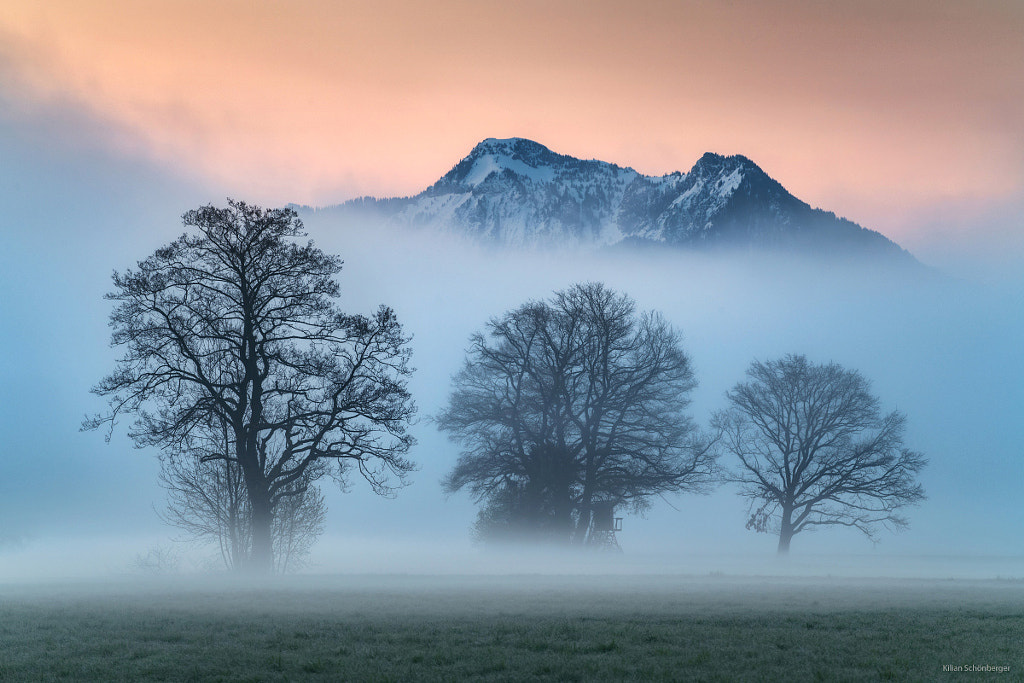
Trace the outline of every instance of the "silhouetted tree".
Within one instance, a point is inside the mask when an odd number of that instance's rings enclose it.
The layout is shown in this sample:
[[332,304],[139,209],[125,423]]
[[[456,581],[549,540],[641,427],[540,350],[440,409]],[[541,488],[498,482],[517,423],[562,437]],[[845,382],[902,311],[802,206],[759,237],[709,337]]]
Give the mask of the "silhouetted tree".
[[714,457],[709,443],[701,439],[686,411],[695,381],[689,359],[681,347],[681,336],[656,313],[638,314],[632,299],[594,283],[574,286],[545,302],[532,302],[489,322],[487,334],[474,334],[463,369],[456,376],[448,406],[438,415],[438,426],[466,448],[443,484],[449,493],[467,488],[483,505],[476,532],[482,535],[489,529],[528,529],[543,537],[584,544],[590,533],[593,504],[603,502],[643,509],[653,495],[682,491],[704,491],[713,479]]
[[857,528],[874,540],[878,525],[901,529],[908,521],[897,513],[900,508],[922,501],[925,493],[914,477],[927,464],[922,454],[903,448],[904,415],[896,411],[882,416],[877,398],[870,394],[870,384],[859,372],[847,370],[836,364],[814,365],[803,356],[789,355],[779,360],[753,363],[747,371],[748,381],[737,384],[727,395],[731,408],[717,414],[713,422],[720,431],[726,448],[736,456],[741,466],[726,478],[741,485],[741,494],[751,500],[749,529],[779,534],[778,553],[788,553],[793,535],[815,527],[837,525]]
[[138,264],[138,269],[113,274],[114,291],[106,296],[117,304],[111,318],[112,344],[125,349],[116,370],[92,389],[109,399],[110,412],[85,421],[85,428],[112,427],[125,412],[137,416],[129,434],[138,447],[157,446],[170,455],[188,451],[189,439],[211,422],[228,426],[232,452],[211,448],[200,456],[205,461],[223,460],[235,465],[242,475],[251,521],[251,568],[265,573],[273,569],[272,512],[282,499],[295,495],[302,482],[329,472],[341,478],[354,467],[379,494],[392,493],[392,475],[401,483],[414,465],[404,457],[413,442],[405,428],[415,410],[404,381],[410,373],[408,341],[390,308],[382,307],[371,317],[341,313],[332,301],[340,295],[334,276],[341,268],[341,259],[291,239],[305,234],[295,212],[290,209],[267,210],[230,200],[227,209],[207,206],[185,213],[182,221],[197,234],[185,234]]

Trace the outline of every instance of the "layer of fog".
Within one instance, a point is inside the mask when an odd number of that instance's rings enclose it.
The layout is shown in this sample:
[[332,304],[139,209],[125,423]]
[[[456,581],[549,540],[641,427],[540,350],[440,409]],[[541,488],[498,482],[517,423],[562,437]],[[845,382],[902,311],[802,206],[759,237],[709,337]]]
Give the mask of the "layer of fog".
[[[933,273],[892,271],[865,263],[807,263],[754,254],[706,257],[677,253],[502,253],[467,246],[456,239],[377,228],[368,238],[364,226],[346,229],[311,216],[306,223],[323,248],[345,254],[347,262],[342,278],[346,301],[388,302],[414,335],[416,374],[412,385],[423,414],[429,416],[443,404],[450,389],[450,376],[461,365],[467,338],[490,317],[580,281],[599,280],[634,297],[641,308],[661,310],[683,333],[701,384],[693,396],[692,413],[701,424],[724,405],[724,392],[742,378],[749,363],[795,352],[860,370],[870,379],[884,409],[899,409],[909,417],[907,445],[926,453],[931,462],[921,477],[930,499],[909,513],[912,528],[898,535],[883,533],[877,547],[857,532],[839,529],[796,537],[793,554],[993,556],[1021,556],[1018,537],[1024,526],[1024,511],[1016,503],[1015,483],[1024,471],[1019,455],[1024,429],[1019,419],[1024,363],[1018,353],[1024,334],[1019,282],[980,286]],[[389,502],[352,494],[331,499],[334,534],[355,539],[395,538],[419,548],[437,547],[442,556],[465,546],[475,507],[465,494],[443,499],[437,483],[454,462],[458,450],[425,421],[415,430],[420,442],[414,457],[422,464],[414,485]],[[772,557],[775,539],[745,530],[746,504],[727,487],[708,497],[684,496],[657,502],[644,518],[627,516],[619,541],[629,555],[666,558],[670,565],[700,556],[754,553]]]
[[[1024,388],[1024,281],[1012,267],[983,278],[908,277],[861,264],[815,266],[747,254],[726,259],[671,253],[498,253],[432,234],[396,232],[370,225],[340,226],[324,215],[311,215],[305,224],[320,247],[344,257],[342,308],[365,313],[386,302],[413,335],[415,375],[410,384],[422,414],[413,431],[419,443],[410,455],[421,467],[394,499],[381,499],[355,478],[347,494],[324,482],[329,508],[326,533],[315,548],[309,573],[614,572],[758,574],[792,572],[816,575],[1024,576],[1020,539],[1024,516],[1018,493],[1023,476]],[[621,556],[554,557],[515,551],[489,553],[469,540],[477,506],[464,494],[445,498],[438,483],[455,462],[459,451],[427,419],[444,404],[471,333],[481,330],[488,318],[567,286],[596,279],[633,297],[641,309],[658,309],[683,332],[700,384],[693,396],[692,415],[704,425],[751,362],[795,352],[860,370],[870,379],[884,409],[898,408],[908,416],[907,444],[931,460],[921,477],[929,499],[909,512],[910,529],[898,534],[882,533],[877,546],[852,530],[797,535],[787,566],[776,561],[774,538],[745,530],[746,504],[727,486],[708,496],[679,496],[657,501],[644,517],[627,514],[620,534]],[[69,160],[64,151],[3,134],[5,159],[21,170],[2,191],[11,230],[0,259],[1,368],[5,397],[0,423],[4,438],[0,501],[4,521],[0,536],[0,577],[127,576],[138,572],[138,560],[155,548],[172,549],[178,573],[203,573],[217,566],[213,551],[174,542],[181,534],[162,525],[156,513],[164,504],[154,452],[133,450],[122,423],[107,445],[100,434],[77,432],[81,417],[104,407],[87,389],[112,368],[118,352],[107,347],[109,271],[129,267],[181,233],[180,213],[204,202],[224,199],[129,163],[95,174],[109,159],[88,149]]]

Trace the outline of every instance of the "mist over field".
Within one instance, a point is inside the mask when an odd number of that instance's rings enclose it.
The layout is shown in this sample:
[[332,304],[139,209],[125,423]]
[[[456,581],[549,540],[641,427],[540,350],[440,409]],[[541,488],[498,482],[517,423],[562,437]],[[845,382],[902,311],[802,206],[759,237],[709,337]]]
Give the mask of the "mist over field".
[[[328,509],[325,534],[314,548],[308,572],[668,572],[784,573],[995,577],[1024,576],[1024,555],[1019,540],[1024,514],[1017,495],[1022,474],[1024,362],[1019,353],[1024,336],[1024,278],[1006,266],[1007,253],[993,255],[1002,268],[984,270],[977,256],[906,272],[862,262],[814,262],[755,253],[708,255],[671,251],[500,251],[476,246],[452,236],[398,230],[369,222],[345,224],[325,213],[302,214],[310,239],[346,261],[339,278],[344,311],[369,313],[382,303],[392,306],[413,340],[412,392],[419,407],[412,483],[390,500],[377,496],[356,476],[345,493],[324,480]],[[837,529],[797,535],[786,566],[775,557],[775,537],[746,530],[747,504],[727,485],[706,496],[673,496],[657,501],[643,517],[627,513],[619,539],[622,557],[560,557],[516,551],[491,553],[471,543],[469,532],[477,507],[466,493],[445,498],[439,482],[454,464],[459,451],[430,421],[447,399],[470,337],[494,316],[580,282],[599,281],[634,298],[640,310],[658,310],[681,331],[699,383],[689,413],[704,427],[751,362],[796,353],[863,372],[885,412],[896,408],[908,416],[906,445],[930,460],[920,477],[928,499],[907,512],[911,527],[899,534],[882,533],[877,546],[853,530]],[[86,190],[75,179],[94,162],[89,152],[72,159],[37,157],[7,137],[8,156],[40,170],[6,193],[16,230],[3,257],[3,308],[5,476],[0,481],[0,502],[6,523],[0,543],[0,574],[8,578],[118,576],[137,572],[137,559],[156,547],[173,549],[179,572],[205,572],[218,563],[211,552],[173,542],[178,533],[159,522],[165,496],[157,484],[157,453],[133,449],[121,423],[106,445],[101,434],[77,432],[82,416],[102,410],[102,402],[87,390],[112,368],[118,352],[108,349],[109,273],[131,266],[183,232],[178,215],[205,202],[225,203],[174,180],[124,165],[119,172],[97,175]],[[986,278],[969,279],[963,271],[986,272]]]
[[[1024,516],[1014,503],[1013,482],[1024,470],[1017,456],[1024,432],[1015,417],[1022,400],[1019,384],[1007,379],[1024,375],[1024,367],[1016,352],[1022,339],[1020,281],[980,285],[922,267],[919,272],[892,271],[867,263],[811,263],[754,253],[708,256],[680,252],[500,253],[425,234],[410,235],[379,229],[369,241],[350,231],[347,276],[362,284],[350,296],[367,296],[373,291],[394,306],[414,336],[415,363],[419,369],[412,385],[424,415],[435,413],[450,392],[450,375],[459,367],[470,333],[481,329],[485,321],[531,299],[541,299],[576,282],[600,281],[635,298],[640,308],[659,310],[682,331],[699,380],[690,412],[704,426],[713,412],[725,406],[724,392],[742,379],[751,360],[770,360],[788,353],[804,353],[815,362],[833,362],[859,370],[870,380],[884,410],[898,409],[908,416],[907,446],[925,453],[930,463],[921,476],[929,500],[909,512],[911,529],[899,534],[883,534],[877,548],[857,532],[839,529],[799,535],[794,542],[793,555],[839,554],[998,557],[1018,555],[1016,541]],[[775,538],[745,530],[746,505],[727,485],[710,496],[672,496],[649,511],[646,519],[627,515],[619,540],[627,555],[644,556],[654,565],[725,555],[761,555],[771,568]],[[424,495],[422,509],[436,513],[437,531],[446,530],[456,544],[461,520],[473,519],[467,496],[457,495],[442,504],[439,493],[420,483],[436,482],[452,464],[457,449],[426,424],[417,429],[421,467],[416,486],[399,494],[402,499]],[[379,519],[401,537],[410,526],[397,507],[381,500]],[[389,275],[392,271],[431,285],[429,295]],[[320,244],[331,250],[331,239],[345,238],[325,226]],[[319,229],[315,215],[306,219],[311,231]]]

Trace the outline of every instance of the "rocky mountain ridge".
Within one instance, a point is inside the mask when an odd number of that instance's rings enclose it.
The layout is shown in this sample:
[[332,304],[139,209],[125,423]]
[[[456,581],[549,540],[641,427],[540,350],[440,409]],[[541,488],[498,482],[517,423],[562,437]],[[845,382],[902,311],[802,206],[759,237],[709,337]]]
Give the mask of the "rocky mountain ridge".
[[869,255],[912,261],[913,257],[885,236],[800,201],[747,157],[704,154],[687,173],[676,172],[662,176],[646,176],[630,168],[595,160],[583,160],[557,153],[529,139],[485,139],[434,184],[413,197],[380,199],[365,197],[328,209],[332,211],[369,211],[394,224],[452,231],[481,242],[503,246],[539,248],[555,246],[663,245],[702,250],[728,248],[810,252],[840,256]]

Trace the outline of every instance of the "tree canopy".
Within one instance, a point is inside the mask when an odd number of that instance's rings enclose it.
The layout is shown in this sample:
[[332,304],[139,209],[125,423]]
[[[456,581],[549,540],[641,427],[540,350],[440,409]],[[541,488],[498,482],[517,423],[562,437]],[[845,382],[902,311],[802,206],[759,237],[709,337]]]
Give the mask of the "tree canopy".
[[590,536],[593,509],[598,503],[645,508],[652,496],[679,491],[705,491],[714,478],[714,455],[685,411],[696,382],[689,357],[683,352],[680,335],[657,312],[637,313],[634,301],[595,282],[556,293],[549,301],[530,302],[488,323],[486,332],[473,335],[463,369],[455,376],[448,405],[438,416],[438,426],[465,448],[443,485],[449,493],[467,488],[484,506],[476,529],[484,534],[499,529],[582,543]]

